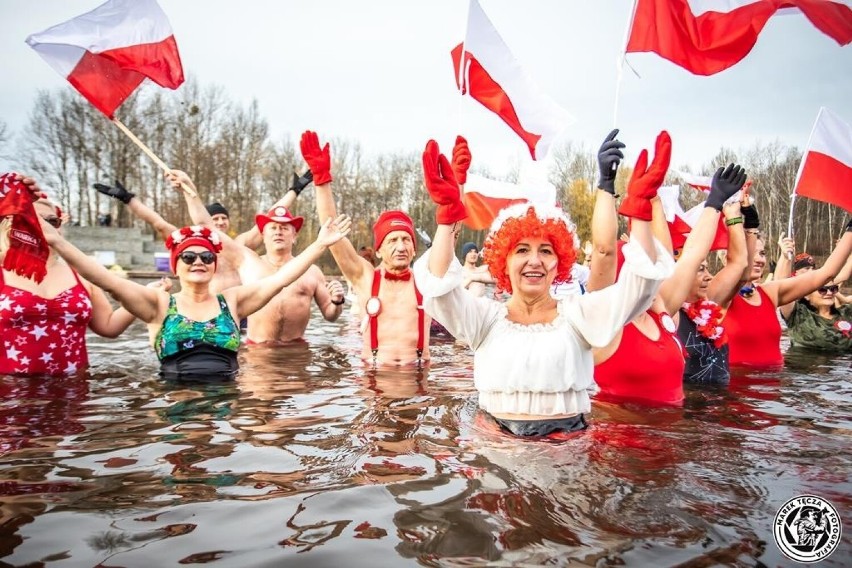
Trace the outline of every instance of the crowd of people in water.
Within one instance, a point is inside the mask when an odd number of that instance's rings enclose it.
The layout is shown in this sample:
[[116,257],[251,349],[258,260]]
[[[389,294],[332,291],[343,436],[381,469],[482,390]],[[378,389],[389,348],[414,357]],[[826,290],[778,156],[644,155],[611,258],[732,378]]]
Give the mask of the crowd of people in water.
[[[411,218],[402,210],[383,211],[373,223],[373,242],[357,249],[348,238],[352,220],[336,211],[330,146],[309,130],[302,135],[299,148],[309,169],[268,211],[257,215],[252,229],[232,238],[228,209],[218,202],[205,205],[189,176],[175,169],[165,176],[172,187],[193,189],[183,192],[193,226],[175,227],[122,185],[96,184],[94,189],[119,201],[163,238],[179,288],[173,293],[170,279],[144,286],[106,269],[63,237],[63,213],[31,177],[11,173],[0,176],[0,196],[26,190],[49,248],[43,279],[37,282],[4,263],[0,288],[0,373],[50,377],[83,372],[88,365],[86,332],[117,338],[137,318],[145,323],[164,378],[236,377],[240,345],[302,342],[314,304],[328,322],[339,318],[349,296],[353,316],[361,319],[361,357],[366,369],[424,369],[430,364],[430,335],[439,329],[473,350],[473,379],[480,409],[504,430],[518,436],[556,436],[585,428],[593,399],[679,406],[684,401],[684,384],[726,385],[733,369],[772,370],[784,365],[781,343],[783,318],[792,345],[838,353],[852,351],[852,308],[840,289],[852,271],[852,220],[821,267],[808,253],[795,254],[793,239],[783,239],[773,278],[767,278],[767,254],[757,209],[744,186],[748,175],[735,163],[716,170],[702,212],[682,247],[674,251],[659,193],[669,167],[672,142],[665,130],[658,135],[652,157],[643,149],[620,201],[614,184],[625,146],[613,129],[600,146],[591,239],[585,264],[578,262],[579,246],[575,226],[565,211],[552,203],[520,203],[500,210],[482,245],[456,242],[467,213],[462,196],[472,155],[464,138],[458,137],[448,159],[435,141],[427,142],[422,159],[425,190],[435,205],[436,231],[426,251],[417,251],[417,233]],[[296,256],[292,249],[305,220],[291,211],[301,192],[312,183],[321,227],[311,244]],[[713,274],[711,252],[721,219],[728,233],[723,266]],[[328,249],[349,287],[326,277],[314,263]],[[0,256],[5,257],[15,238],[12,215],[0,226]],[[618,238],[618,215],[628,219],[630,236]]]

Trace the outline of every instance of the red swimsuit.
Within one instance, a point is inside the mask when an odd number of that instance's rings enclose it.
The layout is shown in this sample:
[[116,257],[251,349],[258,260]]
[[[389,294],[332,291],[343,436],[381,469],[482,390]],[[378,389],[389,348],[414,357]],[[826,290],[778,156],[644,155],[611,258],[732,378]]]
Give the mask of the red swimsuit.
[[89,366],[85,338],[85,333],[92,315],[92,305],[88,293],[75,272],[76,284],[53,298],[47,299],[4,283],[0,270],[0,358],[0,373],[13,374],[36,374],[59,375],[72,374]]
[[783,367],[784,360],[780,348],[782,330],[776,312],[776,308],[766,293],[758,286],[756,290],[760,297],[762,303],[758,306],[751,305],[739,295],[735,296],[723,320],[723,324],[728,336],[729,352],[729,363],[731,367],[737,366],[769,369]]
[[681,405],[684,399],[683,376],[685,364],[683,350],[675,333],[666,330],[660,320],[666,316],[649,311],[645,312],[652,318],[660,332],[659,338],[655,341],[642,334],[632,322],[625,325],[619,346],[609,359],[595,366],[595,379],[601,390],[597,398],[604,400],[625,400],[647,402],[669,405]]

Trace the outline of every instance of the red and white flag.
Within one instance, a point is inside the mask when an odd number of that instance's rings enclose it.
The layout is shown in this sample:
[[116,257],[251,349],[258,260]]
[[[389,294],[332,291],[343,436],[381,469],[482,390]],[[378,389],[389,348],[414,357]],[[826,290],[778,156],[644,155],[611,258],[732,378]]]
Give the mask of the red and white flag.
[[[700,191],[709,192],[711,187],[712,176],[703,176],[677,170],[673,170],[681,179],[685,183],[691,187]],[[750,188],[752,181],[751,179],[747,179],[743,186],[743,190]],[[740,196],[739,191],[728,201],[739,200]]]
[[100,111],[112,119],[116,110],[146,77],[165,88],[176,89],[184,82],[184,76],[178,50],[169,21],[155,0],[110,0],[91,11],[28,37],[25,41]]
[[[685,212],[680,203],[680,187],[675,185],[661,187],[658,192],[667,222],[674,250],[681,249],[698,220],[705,206],[704,201]],[[727,249],[729,239],[724,217],[720,216],[717,228],[710,250]]]
[[797,195],[836,205],[852,213],[852,127],[831,111],[823,107],[820,110],[800,167],[794,192]]
[[470,0],[467,30],[465,40],[451,51],[457,84],[462,94],[468,94],[501,118],[526,144],[533,159],[537,160],[546,156],[552,142],[574,119],[539,88],[519,64],[476,0]]
[[626,52],[653,52],[697,75],[712,75],[735,65],[751,51],[768,20],[780,10],[800,11],[818,29],[841,45],[852,43],[852,8],[846,0],[637,0],[630,31]]
[[556,187],[547,182],[541,183],[525,183],[521,185],[505,182],[500,182],[469,173],[464,188],[463,201],[467,210],[468,216],[463,222],[468,227],[475,230],[488,229],[500,210],[512,204],[527,202],[547,204],[551,206],[556,203]]

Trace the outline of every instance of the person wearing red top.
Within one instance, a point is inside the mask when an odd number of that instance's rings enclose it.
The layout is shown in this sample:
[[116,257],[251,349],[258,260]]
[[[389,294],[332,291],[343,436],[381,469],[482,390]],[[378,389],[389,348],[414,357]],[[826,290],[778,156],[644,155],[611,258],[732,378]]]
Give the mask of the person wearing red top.
[[754,240],[754,252],[749,285],[745,286],[733,301],[722,323],[727,330],[730,349],[730,366],[757,369],[773,369],[783,365],[784,359],[780,349],[781,326],[775,308],[801,299],[831,281],[841,270],[852,252],[852,219],[847,224],[845,233],[823,265],[818,269],[804,272],[792,277],[759,284],[766,264],[764,241],[760,238],[756,228],[750,230],[749,238]]
[[[133,321],[135,317],[123,308],[114,310],[102,290],[83,279],[51,249],[46,262],[46,275],[40,283],[5,269],[0,272],[0,367],[0,374],[43,375],[72,375],[84,370],[89,364],[85,338],[87,328],[104,337],[117,338]],[[43,195],[34,180],[17,174],[4,174],[0,179],[0,196],[14,184],[25,184],[33,196],[35,213],[59,232],[63,223],[61,210]],[[4,257],[9,247],[8,223],[4,223],[0,238],[0,258]]]
[[[685,244],[672,275],[663,282],[650,309],[638,315],[607,346],[595,350],[595,379],[600,389],[599,400],[642,402],[667,405],[681,405],[684,399],[685,350],[676,333],[677,327],[675,320],[695,281],[695,277],[710,248],[724,203],[743,187],[746,177],[741,167],[733,165],[719,169],[713,177],[711,191],[700,218]],[[618,131],[614,130],[606,139],[599,152],[600,177],[592,225],[593,251],[588,289],[594,290],[611,285],[618,273],[619,252],[616,243],[617,224],[614,207],[614,192],[615,168],[622,157],[620,150],[624,145],[615,138]],[[654,161],[645,171],[646,152],[642,153],[627,188],[638,182],[653,186],[654,196],[647,212],[656,236],[671,253],[671,241],[660,200],[656,192],[662,184],[669,164],[671,140],[664,130],[657,138]],[[741,265],[735,278],[741,278],[745,266],[745,246],[742,238]],[[734,270],[736,263],[731,263],[730,270]]]

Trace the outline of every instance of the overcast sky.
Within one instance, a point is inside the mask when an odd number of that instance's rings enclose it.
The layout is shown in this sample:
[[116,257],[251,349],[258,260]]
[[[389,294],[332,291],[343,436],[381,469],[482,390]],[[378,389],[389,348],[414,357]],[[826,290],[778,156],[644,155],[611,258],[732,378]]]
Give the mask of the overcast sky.
[[[322,139],[341,137],[359,141],[368,155],[397,151],[421,151],[427,139],[434,138],[449,152],[457,132],[469,138],[475,164],[486,164],[496,173],[531,160],[521,140],[497,117],[456,91],[449,50],[465,36],[467,0],[314,0],[308,1],[158,0],[173,26],[186,74],[195,76],[202,85],[221,84],[229,98],[246,104],[256,98],[275,140],[290,138],[295,142],[304,129],[315,129]],[[820,106],[826,106],[852,123],[852,47],[841,47],[818,31],[800,13],[771,18],[752,53],[737,66],[711,77],[697,77],[653,54],[630,54],[629,60],[641,78],[626,68],[621,83],[617,121],[631,164],[642,147],[651,147],[658,130],[668,129],[673,139],[673,165],[698,167],[712,158],[722,146],[738,149],[777,140],[803,149]],[[613,125],[617,81],[616,62],[624,44],[630,0],[481,0],[481,5],[513,53],[545,92],[577,119],[556,142],[571,141],[595,150]],[[73,88],[24,43],[26,36],[97,7],[99,0],[1,0],[0,11],[3,79],[0,83],[0,116],[15,136],[22,134],[37,91]]]

